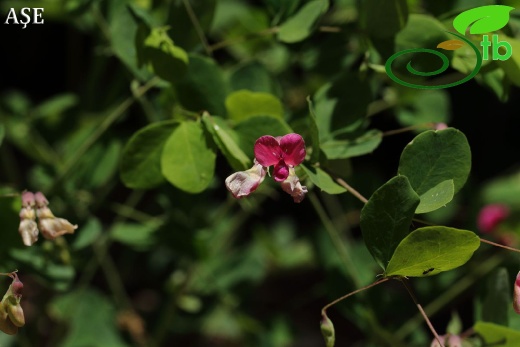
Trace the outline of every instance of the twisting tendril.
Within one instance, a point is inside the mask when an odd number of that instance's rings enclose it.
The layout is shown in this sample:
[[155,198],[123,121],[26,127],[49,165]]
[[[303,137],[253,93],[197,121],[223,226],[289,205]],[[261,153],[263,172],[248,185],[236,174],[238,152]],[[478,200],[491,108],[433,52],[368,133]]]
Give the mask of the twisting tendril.
[[422,89],[439,89],[452,87],[466,82],[473,78],[480,70],[482,63],[482,55],[476,46],[464,36],[457,33],[447,32],[448,33],[456,36],[468,44],[475,52],[477,59],[476,65],[470,74],[461,80],[450,83],[439,85],[424,85],[407,82],[401,79],[394,74],[392,70],[392,64],[394,60],[403,55],[411,53],[431,53],[441,58],[443,63],[439,69],[429,72],[422,72],[413,68],[410,60],[407,65],[407,70],[411,73],[418,76],[434,76],[442,73],[448,69],[449,65],[448,57],[443,53],[432,49],[420,48],[404,50],[393,54],[387,61],[385,65],[386,72],[391,79],[400,84],[408,87]]

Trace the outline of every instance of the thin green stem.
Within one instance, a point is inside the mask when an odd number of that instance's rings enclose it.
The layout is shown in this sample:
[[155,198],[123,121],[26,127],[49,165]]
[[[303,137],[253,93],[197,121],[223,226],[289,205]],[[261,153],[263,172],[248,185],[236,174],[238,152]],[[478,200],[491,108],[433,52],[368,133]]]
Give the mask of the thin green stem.
[[208,41],[206,37],[198,19],[189,1],[190,0],[183,0],[183,3],[187,13],[192,23],[197,34],[198,35],[207,54],[210,56],[212,55],[212,51]]
[[309,199],[315,210],[320,220],[324,226],[345,268],[353,280],[356,287],[361,286],[361,282],[359,274],[349,254],[347,247],[341,238],[334,225],[326,213],[315,193],[311,191],[308,193]]
[[389,280],[391,278],[386,277],[379,280],[373,283],[358,289],[343,296],[331,302],[323,307],[321,311],[322,315],[326,315],[326,311],[331,307],[340,302],[348,298],[349,297],[378,285],[385,282]]
[[[433,315],[438,312],[450,302],[473,285],[475,281],[487,274],[499,265],[503,260],[503,254],[499,254],[488,258],[474,268],[465,276],[453,285],[452,285],[440,296],[429,304],[425,306],[424,310],[426,314]],[[422,319],[419,313],[400,327],[398,331],[394,335],[400,339],[403,339],[415,331],[421,323]]]
[[418,301],[411,288],[407,283],[407,279],[401,278],[399,280],[404,286],[408,292],[412,299],[416,305],[421,315],[426,322],[429,328],[433,334],[435,338],[439,343],[440,347],[444,347],[444,346],[440,338],[427,315]]
[[124,101],[107,117],[104,120],[94,132],[80,147],[68,161],[63,166],[57,179],[55,180],[51,191],[67,176],[83,156],[96,142],[120,116],[122,116],[127,109],[133,104],[137,97],[142,96],[159,82],[159,78],[154,77],[147,83],[135,91],[135,96],[128,98]]
[[490,244],[490,245],[494,246],[515,252],[516,252],[520,253],[520,250],[515,248],[510,247],[497,243],[484,239],[480,238],[480,241],[484,243]]
[[432,122],[426,122],[428,123],[424,123],[410,126],[398,129],[387,131],[382,134],[383,137],[390,136],[407,132],[418,129],[427,127],[430,128],[434,128],[437,124]]
[[335,179],[338,184],[345,188],[349,192],[362,202],[365,204],[369,201],[368,200],[356,190],[352,187],[346,182],[342,179],[338,177],[338,178]]

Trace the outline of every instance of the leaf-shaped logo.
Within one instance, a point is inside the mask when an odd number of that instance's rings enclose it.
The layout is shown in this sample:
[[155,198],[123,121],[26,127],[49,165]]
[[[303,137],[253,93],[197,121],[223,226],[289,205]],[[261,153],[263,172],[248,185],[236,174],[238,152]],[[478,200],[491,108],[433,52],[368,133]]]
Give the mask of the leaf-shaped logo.
[[453,25],[456,30],[463,35],[465,35],[466,29],[470,26],[470,34],[483,34],[501,29],[509,22],[509,12],[514,9],[513,7],[501,5],[489,5],[479,7],[465,11],[458,15],[453,21]]
[[449,40],[442,42],[437,45],[437,48],[440,48],[446,50],[455,50],[461,48],[464,44],[464,42],[459,40],[454,40],[456,39],[452,40]]

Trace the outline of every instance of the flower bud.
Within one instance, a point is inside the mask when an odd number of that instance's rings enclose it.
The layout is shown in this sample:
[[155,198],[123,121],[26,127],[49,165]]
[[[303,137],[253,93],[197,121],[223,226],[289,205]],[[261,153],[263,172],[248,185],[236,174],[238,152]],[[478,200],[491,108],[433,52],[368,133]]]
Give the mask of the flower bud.
[[38,219],[38,224],[41,234],[47,239],[54,239],[65,234],[72,234],[78,226],[76,225],[72,225],[68,220],[61,218],[56,218],[53,214],[51,210],[47,207],[48,203],[47,199],[45,197],[40,191],[35,194],[35,199],[37,208],[36,212]]
[[3,304],[0,304],[0,330],[6,334],[11,335],[15,335],[18,331],[18,327],[12,322],[8,316],[8,314],[3,306]]
[[481,232],[485,233],[489,233],[493,232],[500,223],[509,216],[509,210],[508,206],[500,204],[491,204],[485,206],[480,210],[477,223],[479,228]]
[[265,168],[255,160],[254,165],[250,170],[237,172],[227,177],[225,181],[226,187],[233,195],[236,198],[240,198],[246,196],[255,191],[265,178],[266,172]]
[[29,207],[22,207],[20,213],[20,217],[19,232],[22,238],[22,240],[25,246],[30,246],[35,243],[38,239],[38,235],[39,233],[35,219],[36,215],[33,209]]
[[23,288],[23,284],[19,279],[15,271],[7,275],[13,279],[13,280],[2,300],[0,303],[0,329],[7,334],[16,334],[19,327],[25,326],[25,320],[23,310],[20,304]]
[[305,198],[305,194],[308,192],[306,187],[301,185],[298,177],[295,173],[294,167],[289,168],[289,174],[286,180],[281,183],[281,186],[284,191],[292,196],[295,203],[299,203]]
[[335,341],[335,332],[333,324],[330,319],[329,319],[325,313],[322,313],[322,318],[320,323],[320,327],[321,331],[326,343],[326,347],[334,347]]
[[513,307],[516,313],[520,314],[520,272],[519,272],[516,277],[514,285],[513,302]]

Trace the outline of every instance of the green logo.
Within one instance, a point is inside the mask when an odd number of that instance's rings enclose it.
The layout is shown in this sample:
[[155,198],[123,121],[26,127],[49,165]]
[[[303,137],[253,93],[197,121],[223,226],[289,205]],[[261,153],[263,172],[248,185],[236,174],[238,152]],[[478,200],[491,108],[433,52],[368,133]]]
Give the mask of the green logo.
[[[414,69],[410,60],[406,67],[408,72],[414,75],[427,77],[440,74],[447,70],[449,66],[449,60],[447,56],[441,52],[431,49],[422,48],[405,50],[398,52],[393,55],[386,61],[385,68],[388,75],[392,80],[402,85],[413,88],[424,89],[439,89],[452,87],[466,82],[473,78],[479,71],[482,65],[482,61],[490,59],[490,46],[492,59],[504,61],[510,58],[512,54],[512,46],[507,42],[499,40],[499,36],[495,34],[489,36],[487,33],[501,29],[509,22],[509,12],[515,8],[501,5],[480,6],[463,12],[456,17],[453,22],[454,29],[459,33],[447,32],[457,38],[439,43],[436,47],[446,50],[455,50],[467,43],[473,50],[477,59],[476,65],[470,74],[461,80],[450,83],[439,85],[424,85],[407,82],[396,76],[392,70],[392,64],[394,60],[401,56],[412,53],[424,53],[433,54],[439,57],[442,61],[442,66],[438,69],[434,71],[424,72]],[[465,37],[466,32],[469,27],[469,34],[478,35],[484,35],[480,45],[483,49],[482,55],[477,46]],[[499,47],[503,47],[503,53],[499,52]]]

